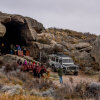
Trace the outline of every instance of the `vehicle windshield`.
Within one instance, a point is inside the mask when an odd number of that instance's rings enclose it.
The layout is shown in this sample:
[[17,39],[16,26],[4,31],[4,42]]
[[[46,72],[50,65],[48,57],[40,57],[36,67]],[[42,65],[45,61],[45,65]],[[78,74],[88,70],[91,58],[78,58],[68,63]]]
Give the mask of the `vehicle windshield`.
[[73,60],[71,59],[63,59],[62,62],[65,63],[73,63]]

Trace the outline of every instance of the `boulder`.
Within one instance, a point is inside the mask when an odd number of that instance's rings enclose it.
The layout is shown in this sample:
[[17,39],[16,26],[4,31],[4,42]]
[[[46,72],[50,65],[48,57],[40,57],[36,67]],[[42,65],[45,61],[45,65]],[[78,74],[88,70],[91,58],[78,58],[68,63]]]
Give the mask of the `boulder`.
[[99,65],[100,67],[100,36],[98,37],[97,38],[93,44],[93,48],[91,52],[91,55]]
[[77,49],[82,49],[87,48],[92,46],[88,43],[82,42],[80,43],[74,44],[73,47]]

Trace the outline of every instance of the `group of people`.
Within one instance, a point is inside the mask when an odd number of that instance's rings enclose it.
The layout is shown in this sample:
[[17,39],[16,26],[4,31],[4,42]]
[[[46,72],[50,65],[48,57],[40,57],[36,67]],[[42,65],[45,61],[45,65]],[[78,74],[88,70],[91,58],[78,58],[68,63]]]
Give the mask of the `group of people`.
[[32,71],[34,76],[37,77],[43,77],[44,73],[50,74],[49,73],[46,68],[45,68],[43,64],[38,63],[40,62],[35,63],[37,62],[30,62],[28,63],[26,59],[22,64],[22,61],[19,59],[17,62],[20,68],[20,70],[25,72]]
[[23,55],[26,55],[26,51],[27,51],[25,47],[21,47],[20,45],[16,45],[16,46],[12,44],[10,46],[10,54],[14,54],[18,55],[19,52],[17,51],[22,51]]
[[18,55],[18,51],[23,51],[23,55],[26,55],[26,51],[27,51],[25,47],[23,46],[22,48],[20,45],[16,45],[12,44],[10,45],[3,43],[1,43],[0,46],[0,50],[1,54],[8,54],[6,53],[10,54],[14,54]]
[[[20,70],[25,72],[26,71],[32,71],[34,76],[37,77],[43,77],[44,73],[47,73],[48,78],[50,74],[50,71],[49,71],[45,68],[43,64],[41,64],[38,62],[39,63],[34,62],[30,62],[28,63],[26,59],[22,64],[22,60],[21,62],[20,58],[17,62],[18,66]],[[4,43],[3,42],[0,46],[0,50],[1,54],[6,54],[7,53],[14,54],[18,55],[18,51],[22,51],[24,56],[25,54],[26,56],[26,48],[22,47],[19,45],[15,45],[11,44],[8,50],[8,47],[7,49]],[[60,83],[63,83],[62,74],[63,76],[63,71],[61,67],[59,67],[58,72],[59,79]]]

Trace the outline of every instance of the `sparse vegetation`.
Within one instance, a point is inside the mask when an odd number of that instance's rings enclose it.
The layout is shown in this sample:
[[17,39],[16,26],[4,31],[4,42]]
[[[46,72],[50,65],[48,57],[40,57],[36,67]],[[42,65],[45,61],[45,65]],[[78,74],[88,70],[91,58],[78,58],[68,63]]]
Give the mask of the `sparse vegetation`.
[[0,100],[53,100],[53,99],[48,97],[44,97],[32,96],[26,96],[20,95],[10,96],[7,94],[2,94],[4,95],[0,95]]

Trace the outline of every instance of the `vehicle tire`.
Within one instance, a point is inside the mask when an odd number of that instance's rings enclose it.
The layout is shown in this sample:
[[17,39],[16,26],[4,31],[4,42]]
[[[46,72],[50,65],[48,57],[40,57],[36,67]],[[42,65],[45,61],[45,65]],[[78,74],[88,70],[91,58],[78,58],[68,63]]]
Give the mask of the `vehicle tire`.
[[68,74],[66,70],[62,72],[65,74],[66,76]]
[[74,72],[74,75],[77,76],[78,74],[78,72]]

